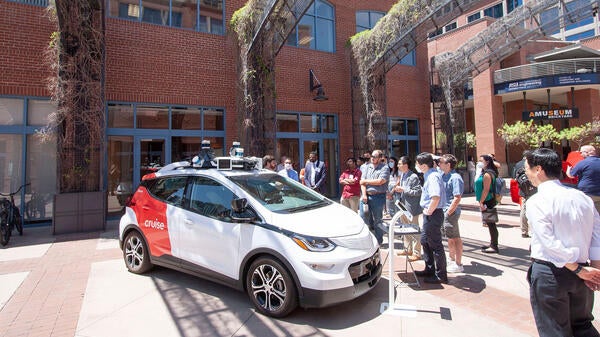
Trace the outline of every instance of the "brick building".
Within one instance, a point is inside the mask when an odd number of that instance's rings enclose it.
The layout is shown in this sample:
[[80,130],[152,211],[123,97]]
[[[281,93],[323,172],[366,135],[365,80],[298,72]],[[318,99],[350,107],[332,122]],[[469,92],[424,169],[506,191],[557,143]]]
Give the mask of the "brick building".
[[[218,154],[224,154],[232,142],[240,138],[240,122],[236,105],[236,88],[239,84],[234,43],[227,33],[228,23],[235,11],[245,4],[243,0],[108,0],[106,4],[106,162],[103,168],[109,215],[120,213],[123,199],[138,183],[142,175],[164,164],[190,157],[199,151],[201,139],[209,139]],[[347,40],[359,31],[370,28],[391,8],[395,1],[362,1],[316,0],[275,59],[277,127],[275,157],[290,156],[297,169],[302,167],[310,151],[317,151],[328,166],[328,196],[339,194],[337,179],[347,157],[362,155],[354,152],[351,75]],[[0,105],[0,191],[16,190],[24,181],[32,184],[17,200],[25,209],[33,196],[44,199],[43,211],[24,215],[28,223],[52,219],[52,196],[56,191],[56,143],[41,143],[35,133],[46,124],[48,115],[56,109],[50,101],[47,80],[51,74],[44,55],[52,33],[56,29],[46,15],[47,0],[0,0]],[[397,156],[434,150],[430,92],[429,60],[434,55],[457,47],[498,17],[498,3],[505,14],[520,1],[481,1],[480,9],[459,18],[423,43],[386,74],[386,109],[388,129],[388,153]],[[540,53],[565,44],[540,42],[474,78],[474,97],[467,105],[467,128],[477,133],[478,151],[496,153],[502,161],[507,162],[505,147],[494,131],[505,121],[518,118],[519,99],[496,94],[493,79],[495,70],[529,63],[532,52]],[[598,86],[575,91],[580,121],[587,121],[598,114]],[[322,85],[328,100],[314,101],[315,92],[309,91],[309,70],[313,71]],[[593,38],[585,42],[590,50],[597,50],[600,42]],[[591,25],[597,28],[597,17],[593,16]]]

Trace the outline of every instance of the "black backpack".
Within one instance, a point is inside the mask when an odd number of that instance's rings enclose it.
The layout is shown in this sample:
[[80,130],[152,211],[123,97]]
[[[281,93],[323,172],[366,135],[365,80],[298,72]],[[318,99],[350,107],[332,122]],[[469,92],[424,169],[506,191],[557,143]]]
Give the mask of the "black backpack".
[[515,179],[517,182],[519,189],[521,193],[526,199],[537,192],[537,188],[531,184],[531,183],[528,179],[525,173],[525,169],[522,167],[516,171],[515,175]]

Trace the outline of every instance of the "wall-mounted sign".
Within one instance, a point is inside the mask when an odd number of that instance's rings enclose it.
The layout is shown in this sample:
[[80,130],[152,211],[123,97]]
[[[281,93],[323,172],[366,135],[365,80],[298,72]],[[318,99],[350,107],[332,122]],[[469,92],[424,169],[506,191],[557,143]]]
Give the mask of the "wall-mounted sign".
[[587,74],[569,74],[525,79],[512,82],[507,82],[494,85],[495,94],[502,94],[514,92],[530,90],[550,87],[563,86],[600,84],[600,73],[591,73]]
[[553,109],[547,110],[527,111],[523,111],[522,116],[522,121],[528,121],[532,119],[536,120],[545,119],[561,119],[578,118],[578,108],[570,108],[566,109]]

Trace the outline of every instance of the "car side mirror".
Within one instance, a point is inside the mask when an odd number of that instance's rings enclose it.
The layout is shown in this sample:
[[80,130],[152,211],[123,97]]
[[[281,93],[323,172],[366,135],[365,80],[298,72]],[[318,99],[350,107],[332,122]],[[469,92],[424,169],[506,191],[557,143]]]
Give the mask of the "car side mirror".
[[248,202],[246,198],[236,199],[232,200],[231,205],[232,206],[231,219],[235,222],[249,223],[253,222],[256,218],[253,212],[249,211],[247,207],[248,206]]
[[248,203],[246,198],[238,198],[240,199],[235,199],[231,201],[232,210],[236,213],[241,213],[245,211],[247,207],[247,203]]

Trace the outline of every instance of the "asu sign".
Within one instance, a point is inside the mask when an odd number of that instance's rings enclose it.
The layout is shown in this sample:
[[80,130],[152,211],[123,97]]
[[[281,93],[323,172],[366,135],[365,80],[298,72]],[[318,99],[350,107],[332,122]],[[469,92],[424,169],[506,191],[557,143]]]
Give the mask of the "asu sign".
[[578,118],[578,108],[570,108],[566,109],[552,109],[548,110],[528,111],[523,111],[522,116],[522,121],[527,121],[532,119],[536,120],[547,119],[563,119]]

